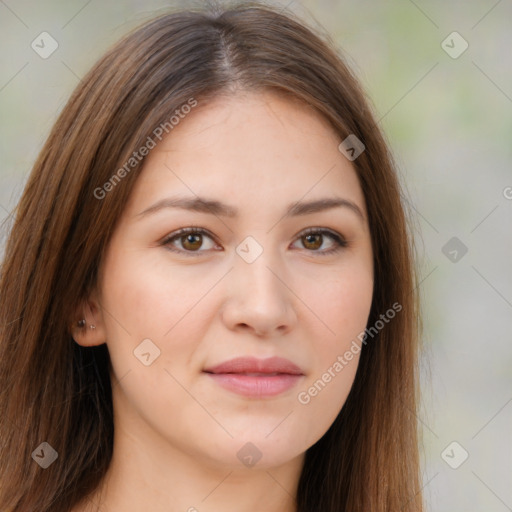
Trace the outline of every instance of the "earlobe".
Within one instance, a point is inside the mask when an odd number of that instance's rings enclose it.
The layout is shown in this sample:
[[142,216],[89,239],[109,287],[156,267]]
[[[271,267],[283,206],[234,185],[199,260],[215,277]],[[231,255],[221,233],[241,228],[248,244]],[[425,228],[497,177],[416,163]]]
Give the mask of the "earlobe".
[[76,343],[83,346],[94,346],[103,344],[105,341],[105,335],[100,310],[93,304],[87,302],[85,306],[79,310],[78,319],[74,321],[71,330],[71,334]]

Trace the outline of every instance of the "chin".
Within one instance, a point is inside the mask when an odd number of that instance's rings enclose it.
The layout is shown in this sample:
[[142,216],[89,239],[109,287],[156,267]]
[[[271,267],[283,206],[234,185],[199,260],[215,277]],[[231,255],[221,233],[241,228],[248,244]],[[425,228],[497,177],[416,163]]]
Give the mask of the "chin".
[[261,433],[258,435],[252,435],[248,434],[232,439],[220,450],[215,454],[220,462],[224,465],[229,467],[233,470],[250,469],[268,469],[280,466],[289,462],[304,454],[305,448],[289,445],[281,440],[271,440]]

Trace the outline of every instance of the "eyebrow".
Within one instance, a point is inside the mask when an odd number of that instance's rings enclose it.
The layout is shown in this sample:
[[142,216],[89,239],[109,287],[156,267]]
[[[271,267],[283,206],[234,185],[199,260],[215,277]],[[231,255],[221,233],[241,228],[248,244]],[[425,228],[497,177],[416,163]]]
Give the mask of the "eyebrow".
[[[238,210],[231,206],[216,200],[202,197],[184,197],[176,196],[163,199],[139,213],[136,217],[144,217],[162,210],[166,208],[177,208],[202,213],[212,214],[218,216],[233,218],[238,217]],[[319,212],[334,208],[346,208],[354,213],[365,223],[365,219],[364,214],[357,204],[347,199],[335,197],[328,197],[306,202],[296,202],[289,204],[285,211],[284,217],[289,217],[305,215]]]

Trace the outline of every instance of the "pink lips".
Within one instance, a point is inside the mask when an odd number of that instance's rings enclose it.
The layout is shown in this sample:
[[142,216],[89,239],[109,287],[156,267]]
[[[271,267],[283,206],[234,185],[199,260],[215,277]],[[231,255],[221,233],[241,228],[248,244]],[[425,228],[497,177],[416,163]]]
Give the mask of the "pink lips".
[[244,396],[261,398],[279,395],[293,387],[304,375],[301,369],[289,360],[277,357],[265,359],[259,359],[251,357],[243,357],[230,360],[213,367],[205,369],[204,372],[212,378],[222,387],[236,393]]

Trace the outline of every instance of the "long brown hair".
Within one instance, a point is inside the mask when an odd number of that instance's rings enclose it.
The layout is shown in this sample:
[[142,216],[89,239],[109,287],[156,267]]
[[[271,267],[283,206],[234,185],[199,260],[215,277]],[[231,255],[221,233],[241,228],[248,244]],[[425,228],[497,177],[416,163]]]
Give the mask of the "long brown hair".
[[[112,47],[81,81],[61,113],[35,163],[16,211],[1,271],[0,296],[0,511],[66,512],[98,487],[111,461],[114,433],[108,351],[106,345],[86,349],[74,342],[69,329],[77,310],[98,281],[97,271],[113,231],[144,163],[137,162],[111,192],[98,199],[98,192],[157,128],[193,97],[200,105],[217,96],[233,94],[238,90],[271,91],[306,102],[327,119],[342,141],[352,133],[364,143],[365,151],[353,162],[366,200],[374,255],[374,293],[368,324],[372,327],[395,302],[402,306],[400,313],[363,346],[355,381],[343,409],[325,435],[307,451],[297,493],[298,512],[396,512],[422,511],[416,410],[418,401],[417,354],[421,328],[413,243],[399,181],[389,150],[363,91],[329,39],[319,36],[292,13],[257,3],[245,3],[219,9],[196,9],[167,13],[145,23]],[[32,460],[32,452],[44,441],[58,452],[58,461],[44,470]]]

